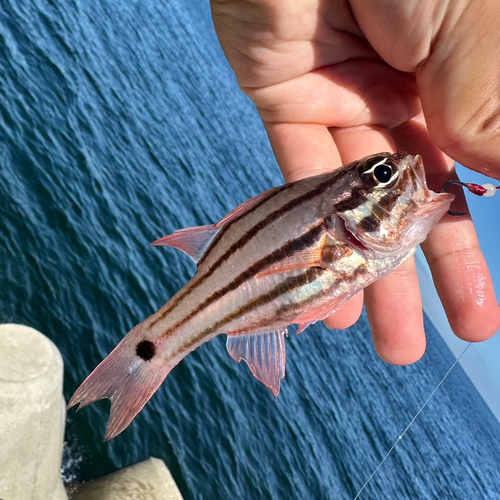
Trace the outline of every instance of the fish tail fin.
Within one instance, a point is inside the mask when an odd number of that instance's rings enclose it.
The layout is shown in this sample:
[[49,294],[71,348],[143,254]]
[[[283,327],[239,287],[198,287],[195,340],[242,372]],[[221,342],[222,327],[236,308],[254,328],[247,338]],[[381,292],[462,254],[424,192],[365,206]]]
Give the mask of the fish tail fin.
[[68,409],[78,404],[78,410],[101,399],[107,398],[111,400],[111,409],[104,440],[109,440],[121,433],[131,422],[158,388],[176,363],[169,363],[159,356],[157,346],[153,341],[145,340],[139,329],[135,326],[116,347],[94,370],[81,385],[72,397],[68,405]]

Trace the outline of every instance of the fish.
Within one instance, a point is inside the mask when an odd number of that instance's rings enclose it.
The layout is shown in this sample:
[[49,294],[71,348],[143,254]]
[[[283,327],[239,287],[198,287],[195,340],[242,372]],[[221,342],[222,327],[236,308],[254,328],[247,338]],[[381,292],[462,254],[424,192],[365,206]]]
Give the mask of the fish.
[[414,253],[416,247],[449,209],[454,197],[451,193],[435,193],[427,187],[421,156],[400,152],[374,154],[352,162],[332,172],[304,179],[270,189],[242,203],[215,224],[182,229],[155,241],[150,245],[174,247],[189,255],[197,265],[197,271],[191,280],[159,310],[133,328],[85,380],[70,399],[68,409],[78,404],[79,409],[106,397],[112,402],[104,439],[114,438],[129,425],[176,365],[193,350],[220,334],[227,334],[226,348],[236,362],[245,361],[254,377],[265,385],[277,398],[284,375],[286,359],[285,341],[290,325],[298,325],[297,333],[328,316],[363,288],[393,271]]

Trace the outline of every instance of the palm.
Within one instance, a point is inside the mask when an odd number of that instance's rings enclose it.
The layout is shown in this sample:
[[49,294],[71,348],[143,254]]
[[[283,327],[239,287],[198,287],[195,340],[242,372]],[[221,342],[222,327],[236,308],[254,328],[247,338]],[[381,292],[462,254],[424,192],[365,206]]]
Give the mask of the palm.
[[[278,162],[287,182],[318,174],[374,152],[400,149],[422,154],[425,164],[432,167],[427,173],[431,188],[438,189],[449,179],[453,164],[434,144],[425,128],[415,74],[400,72],[382,60],[368,42],[346,2],[332,2],[323,12],[315,2],[295,2],[292,10],[282,2],[255,3],[252,9],[238,10],[238,3],[222,2],[213,5],[214,19],[223,48],[243,90],[255,103],[268,133]],[[442,299],[455,332],[466,339],[480,340],[494,333],[498,324],[499,314],[488,273],[478,247],[471,221],[446,221],[432,232],[424,246]],[[365,290],[365,301],[377,351],[387,361],[403,365],[422,356],[425,346],[419,287],[412,259],[390,275]],[[378,40],[374,29],[375,42],[379,53],[390,52],[397,67],[399,61],[410,64],[420,48],[417,36],[407,50],[392,46],[394,39]],[[343,328],[355,322],[361,312],[362,296],[359,294],[326,321],[330,327]],[[456,273],[467,264],[471,271]],[[491,326],[481,331],[478,324],[487,324]],[[486,298],[480,305],[477,295]]]

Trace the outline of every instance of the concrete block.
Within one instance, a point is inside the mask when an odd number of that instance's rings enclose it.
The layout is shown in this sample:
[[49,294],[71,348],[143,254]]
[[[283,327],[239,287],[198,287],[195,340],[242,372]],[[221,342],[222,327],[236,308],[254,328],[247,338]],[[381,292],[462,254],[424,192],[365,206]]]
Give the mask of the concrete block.
[[168,469],[162,460],[154,458],[149,459],[94,480],[79,487],[78,491],[72,496],[72,500],[182,500],[182,497]]
[[65,421],[65,404],[62,393],[63,365],[61,356],[57,348],[50,340],[39,332],[26,326],[11,324],[2,324],[0,328],[0,498],[6,500],[66,500],[67,496],[60,478],[61,459]]

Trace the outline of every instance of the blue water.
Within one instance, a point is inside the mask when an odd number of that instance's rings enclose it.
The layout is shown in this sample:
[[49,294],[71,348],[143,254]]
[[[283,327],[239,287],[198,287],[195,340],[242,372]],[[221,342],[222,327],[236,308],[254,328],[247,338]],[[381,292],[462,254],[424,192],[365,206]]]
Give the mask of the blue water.
[[[132,326],[153,313],[195,273],[190,259],[173,249],[148,247],[147,243],[178,228],[214,222],[243,200],[282,182],[262,125],[251,103],[242,95],[218,45],[206,0],[135,1],[115,0],[2,0],[0,11],[0,321],[25,323],[42,331],[58,345],[65,362],[65,395],[68,399],[80,383]],[[388,366],[375,355],[365,315],[355,326],[347,331],[329,331],[319,324],[287,342],[287,375],[277,400],[251,376],[246,366],[234,364],[225,351],[224,338],[216,338],[183,360],[128,429],[108,444],[102,441],[109,403],[103,401],[67,418],[65,476],[80,482],[152,456],[165,460],[186,499],[351,499],[454,361],[433,327],[427,321],[428,349],[423,359],[411,367]],[[450,375],[360,498],[368,499],[500,499],[500,427],[459,366]]]

